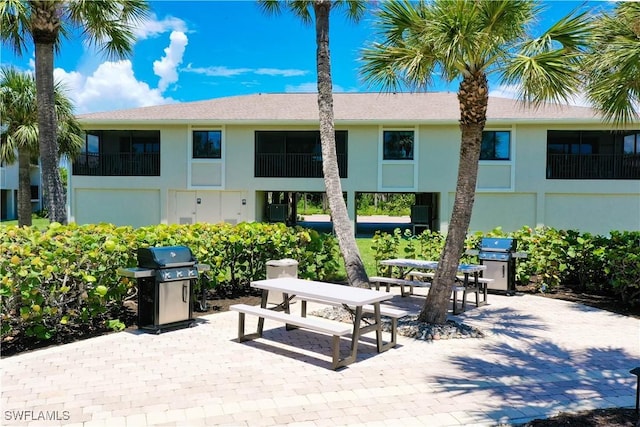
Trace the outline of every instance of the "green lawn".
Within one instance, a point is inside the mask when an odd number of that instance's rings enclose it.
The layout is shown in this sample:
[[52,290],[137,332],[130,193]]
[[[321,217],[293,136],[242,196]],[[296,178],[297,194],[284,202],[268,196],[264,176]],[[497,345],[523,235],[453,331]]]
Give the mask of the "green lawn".
[[376,267],[374,257],[374,252],[371,248],[372,238],[356,238],[356,242],[360,252],[360,255],[365,266],[366,271],[369,276],[373,276],[376,275]]
[[[49,224],[49,220],[45,218],[33,218],[32,221],[32,226],[33,226],[39,229],[43,230],[47,228]],[[10,221],[0,221],[0,225],[5,226],[17,226],[18,224],[18,220],[12,220]]]

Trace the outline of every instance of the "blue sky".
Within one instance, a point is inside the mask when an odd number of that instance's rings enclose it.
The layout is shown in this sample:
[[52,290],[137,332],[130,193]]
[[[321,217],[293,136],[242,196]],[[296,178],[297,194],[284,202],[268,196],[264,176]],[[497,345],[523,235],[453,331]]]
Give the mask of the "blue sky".
[[[78,113],[103,111],[179,102],[184,102],[255,93],[316,92],[315,49],[315,31],[313,25],[304,25],[287,11],[275,17],[265,15],[254,1],[150,1],[152,13],[148,21],[137,28],[137,40],[132,57],[124,60],[110,60],[86,47],[79,38],[66,40],[55,60],[55,76],[66,83]],[[375,38],[373,15],[369,14],[358,24],[353,24],[338,13],[332,16],[330,39],[334,92],[377,91],[363,82],[358,72],[360,49]],[[553,1],[545,3],[547,9],[539,24],[545,26],[580,6],[595,11],[608,6],[606,2]],[[13,65],[23,70],[33,70],[34,60],[32,48],[21,58],[17,58],[3,45],[0,54],[2,65]],[[457,90],[457,86],[438,82],[429,89],[435,91]],[[492,84],[492,95],[510,96],[509,89]]]

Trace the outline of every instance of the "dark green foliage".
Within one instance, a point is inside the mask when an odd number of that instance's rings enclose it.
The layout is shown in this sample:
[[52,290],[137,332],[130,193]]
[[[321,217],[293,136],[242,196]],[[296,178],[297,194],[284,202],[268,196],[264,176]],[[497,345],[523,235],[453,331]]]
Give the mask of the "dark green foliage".
[[123,300],[135,297],[136,281],[121,277],[116,272],[119,267],[133,267],[137,265],[137,251],[138,247],[184,245],[190,247],[199,263],[211,265],[211,285],[238,292],[247,289],[251,280],[264,279],[266,270],[266,262],[271,259],[292,258],[299,262],[299,277],[326,280],[333,279],[339,268],[339,254],[337,244],[334,237],[298,227],[293,228],[280,224],[242,223],[234,226],[227,224],[161,225],[135,229],[104,224],[80,226],[73,224],[65,226],[53,222],[44,233],[35,228],[8,226],[0,226],[0,295],[2,299],[2,338],[27,336],[47,340],[72,328],[123,329]]
[[[600,293],[614,295],[625,305],[640,305],[640,232],[622,232],[612,231],[609,237],[594,235],[573,230],[561,230],[545,227],[533,229],[526,226],[512,233],[505,233],[499,228],[486,233],[476,233],[468,236],[465,243],[465,249],[477,249],[481,238],[485,236],[496,237],[512,237],[518,240],[517,250],[528,254],[527,259],[519,259],[516,264],[516,279],[519,284],[535,284],[540,292],[550,292],[562,285],[571,287],[580,292]],[[372,240],[372,247],[376,263],[383,259],[400,257],[424,259],[438,261],[443,248],[445,236],[438,232],[427,231],[418,236],[402,235],[398,228],[392,236],[386,233],[377,233]],[[461,263],[479,263],[475,256],[464,253],[461,258]],[[378,267],[377,274],[389,274],[388,268]]]

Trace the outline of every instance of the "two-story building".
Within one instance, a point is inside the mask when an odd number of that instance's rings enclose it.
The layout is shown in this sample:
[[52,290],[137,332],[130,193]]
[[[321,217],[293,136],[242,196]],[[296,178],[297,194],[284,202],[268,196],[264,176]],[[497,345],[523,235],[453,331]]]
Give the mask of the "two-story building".
[[[70,179],[70,220],[80,223],[107,222],[137,226],[159,223],[230,222],[295,219],[295,194],[324,191],[316,93],[302,94],[260,94],[82,115],[78,117],[87,133],[83,155],[74,162]],[[612,230],[640,230],[640,122],[630,130],[613,132],[591,108],[547,105],[536,108],[525,106],[514,99],[490,98],[478,176],[477,191],[470,231],[487,231],[499,226],[508,231],[526,226],[547,226],[605,234]],[[446,232],[456,187],[460,141],[459,106],[455,93],[338,93],[334,95],[336,144],[340,173],[350,216],[357,222],[356,198],[359,193],[411,193],[417,196],[413,220]]]
[[[0,220],[14,220],[18,218],[18,200],[19,178],[19,169],[17,161],[13,164],[9,165],[2,163],[0,166]],[[38,211],[42,209],[42,198],[40,169],[39,165],[31,165],[30,170],[30,188],[32,212]]]

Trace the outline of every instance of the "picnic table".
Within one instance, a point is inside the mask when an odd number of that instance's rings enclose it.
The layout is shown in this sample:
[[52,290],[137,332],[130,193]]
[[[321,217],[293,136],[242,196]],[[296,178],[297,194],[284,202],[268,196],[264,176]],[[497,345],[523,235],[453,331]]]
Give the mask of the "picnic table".
[[[395,331],[392,331],[392,341],[385,343],[382,339],[381,302],[393,298],[392,294],[373,290],[323,282],[306,280],[290,277],[282,277],[251,282],[251,287],[262,290],[261,307],[240,304],[229,307],[231,310],[239,312],[238,340],[243,341],[262,337],[265,318],[286,323],[288,329],[299,327],[333,335],[332,368],[337,369],[356,361],[360,336],[371,331],[376,331],[377,352],[383,352],[395,346]],[[353,325],[319,318],[306,316],[306,300],[320,303],[343,306],[352,312]],[[245,334],[245,313],[259,317],[256,333]],[[340,337],[351,334],[350,353],[347,357],[341,358],[339,349]],[[300,316],[290,313],[290,302],[294,297],[304,301],[303,310]],[[282,294],[282,303],[267,308],[269,292],[277,292]],[[364,319],[363,313],[369,312],[373,315],[372,319]]]
[[[481,277],[481,272],[487,269],[486,265],[468,264],[459,264],[457,271],[462,275],[456,276],[456,280],[461,284],[458,286],[454,285],[453,292],[453,313],[457,314],[466,310],[466,296],[471,293],[476,293],[476,306],[479,307],[487,304],[487,285],[493,279],[486,279]],[[438,261],[397,258],[379,261],[381,265],[397,267],[399,270],[400,279],[407,277],[433,278],[438,267]],[[460,308],[457,304],[457,293],[462,291],[462,303]]]

